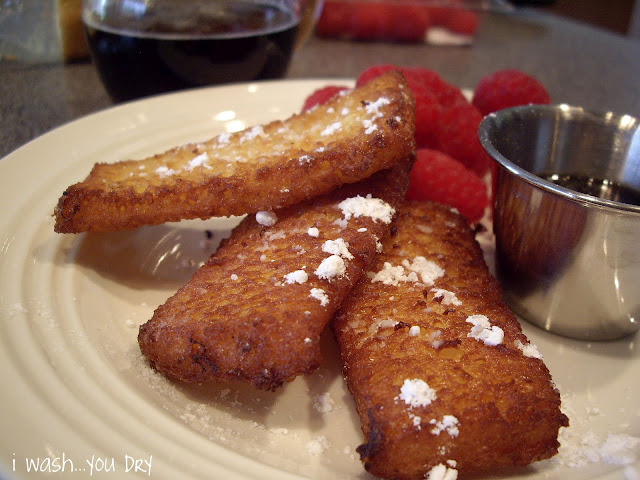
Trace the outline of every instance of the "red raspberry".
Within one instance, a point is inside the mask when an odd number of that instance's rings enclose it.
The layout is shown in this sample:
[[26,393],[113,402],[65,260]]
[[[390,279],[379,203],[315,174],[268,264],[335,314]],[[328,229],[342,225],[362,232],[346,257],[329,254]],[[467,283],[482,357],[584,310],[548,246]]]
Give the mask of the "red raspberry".
[[435,127],[438,123],[442,114],[442,107],[435,96],[430,91],[425,90],[416,98],[415,129],[415,136],[416,144],[421,148],[437,148],[438,140]]
[[376,77],[391,70],[397,70],[402,71],[403,69],[397,66],[389,64],[381,64],[372,66],[366,69],[360,73],[356,80],[356,87],[359,87]]
[[475,35],[478,28],[479,20],[478,16],[475,12],[461,8],[453,8],[444,25],[449,30],[454,33],[465,35]]
[[357,80],[357,85],[361,85],[371,79],[389,70],[396,69],[402,72],[412,91],[416,104],[416,142],[419,148],[435,148],[449,154],[482,177],[488,169],[489,159],[478,140],[477,132],[482,116],[474,106],[468,101],[459,88],[448,83],[435,72],[425,68],[407,68],[386,64],[370,67],[361,73]]
[[457,104],[449,108],[443,109],[438,122],[435,127],[438,144],[438,149],[452,156],[481,177],[488,171],[490,159],[480,143],[477,133],[482,116],[474,106],[467,102]]
[[541,83],[530,75],[516,69],[507,69],[495,72],[482,78],[476,86],[472,102],[484,116],[500,109],[521,105],[534,104],[550,104],[549,94]]
[[451,156],[437,150],[421,149],[417,151],[417,158],[410,173],[410,185],[406,196],[407,200],[432,201],[448,205],[455,208],[471,223],[481,219],[488,204],[488,199],[486,186],[480,178]]
[[340,0],[336,1],[332,0],[326,0],[323,5],[322,12],[320,17],[316,25],[316,33],[321,36],[334,37],[338,37],[346,35],[350,27],[352,14],[351,4]]
[[447,21],[450,15],[451,7],[445,6],[438,6],[434,6],[428,5],[424,7],[429,15],[432,25],[440,26],[444,25]]
[[386,4],[373,2],[361,2],[352,2],[352,15],[350,32],[353,38],[360,40],[372,40],[388,38],[391,24],[390,6]]
[[412,88],[416,86],[421,89],[427,89],[434,95],[439,103],[444,107],[448,108],[461,102],[468,103],[468,101],[462,92],[461,89],[447,82],[438,74],[430,69],[417,67],[409,69],[403,69],[405,76],[411,75],[416,77],[416,83]]
[[435,72],[426,68],[414,67],[415,68],[401,67],[390,64],[380,64],[365,69],[358,77],[356,81],[356,86],[360,86],[372,79],[390,70],[397,70],[401,72],[407,81],[416,100],[423,95],[425,91],[435,96],[439,104],[447,107],[455,104],[459,102],[468,103],[461,90],[445,81]]
[[390,9],[391,21],[389,27],[389,39],[404,42],[420,42],[424,40],[425,34],[429,24],[429,17],[427,12],[422,6],[415,4],[395,4],[390,4]]
[[347,87],[331,85],[324,87],[320,88],[311,93],[306,99],[302,108],[302,112],[308,110],[317,105],[326,103],[328,101],[334,96],[342,91],[347,90]]

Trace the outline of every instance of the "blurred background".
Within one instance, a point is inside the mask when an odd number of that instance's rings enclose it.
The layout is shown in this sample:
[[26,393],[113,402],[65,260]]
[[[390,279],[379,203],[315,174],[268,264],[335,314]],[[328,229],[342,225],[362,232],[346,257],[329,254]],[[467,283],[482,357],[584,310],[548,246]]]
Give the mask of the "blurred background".
[[640,39],[640,0],[585,0],[581,1],[571,0],[512,0],[513,5],[525,5],[532,6],[608,30]]

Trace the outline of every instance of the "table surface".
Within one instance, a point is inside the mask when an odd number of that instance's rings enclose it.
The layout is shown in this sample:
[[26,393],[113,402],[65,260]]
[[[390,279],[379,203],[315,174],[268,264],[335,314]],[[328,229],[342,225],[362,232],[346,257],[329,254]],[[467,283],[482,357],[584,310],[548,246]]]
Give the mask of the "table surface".
[[[312,37],[295,55],[286,78],[334,78],[355,77],[361,71],[372,64],[389,63],[404,66],[421,66],[435,70],[446,80],[462,87],[472,88],[482,76],[502,68],[516,68],[533,74],[547,87],[554,103],[567,103],[595,110],[604,110],[640,116],[640,41],[615,34],[531,8],[519,8],[513,13],[488,15],[473,45],[465,47],[342,41]],[[92,64],[88,62],[69,64],[25,64],[14,61],[0,62],[0,158],[47,131],[75,119],[113,105],[102,85]]]

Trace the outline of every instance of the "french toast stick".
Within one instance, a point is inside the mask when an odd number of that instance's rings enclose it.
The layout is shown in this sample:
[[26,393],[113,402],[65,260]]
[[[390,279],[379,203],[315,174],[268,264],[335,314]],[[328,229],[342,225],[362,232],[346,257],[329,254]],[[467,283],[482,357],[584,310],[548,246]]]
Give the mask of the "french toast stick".
[[568,425],[568,420],[560,411],[560,396],[538,351],[525,337],[516,318],[502,301],[500,286],[489,272],[480,249],[463,217],[444,206],[432,203],[407,203],[399,209],[395,223],[381,253],[336,313],[332,325],[340,348],[347,385],[354,398],[366,443],[357,448],[366,469],[381,478],[405,480],[425,478],[433,470],[440,475],[453,468],[462,474],[476,472],[495,472],[504,467],[522,466],[557,454],[559,427]]
[[396,160],[410,155],[414,151],[415,107],[411,91],[401,74],[394,71],[372,80],[368,84],[337,96],[327,103],[287,119],[229,134],[225,133],[202,143],[190,143],[145,159],[96,164],[84,180],[67,188],[60,198],[54,212],[56,233],[76,233],[86,231],[114,231],[186,219],[238,215],[285,207],[330,191],[343,184],[358,182],[379,170],[391,168]]
[[392,169],[379,172],[361,182],[346,185],[326,195],[276,212],[277,220],[271,227],[258,223],[258,215],[247,216],[232,232],[206,264],[195,273],[192,279],[155,311],[152,318],[140,328],[138,339],[141,350],[153,367],[168,377],[186,382],[202,383],[212,380],[237,380],[250,383],[261,389],[273,390],[298,375],[312,372],[321,362],[319,343],[321,333],[344,298],[371,262],[406,191],[410,167],[414,159],[410,156],[399,161]]

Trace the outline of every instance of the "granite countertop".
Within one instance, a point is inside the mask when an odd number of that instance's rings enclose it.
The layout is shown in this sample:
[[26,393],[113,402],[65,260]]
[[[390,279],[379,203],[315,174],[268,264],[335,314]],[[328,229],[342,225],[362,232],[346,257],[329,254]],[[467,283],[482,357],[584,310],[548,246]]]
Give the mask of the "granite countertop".
[[[462,87],[473,87],[483,75],[502,68],[517,68],[535,75],[548,89],[554,103],[568,103],[596,110],[608,110],[640,116],[640,92],[637,81],[640,76],[640,41],[571,21],[530,8],[521,8],[512,14],[489,14],[473,46],[464,47],[341,41],[313,37],[295,56],[288,73],[287,78],[335,78],[354,77],[367,66],[379,63],[391,63],[404,66],[422,66],[435,70],[447,80]],[[0,158],[36,137],[62,124],[113,105],[106,93],[91,63],[30,65],[17,62],[5,61],[0,63]]]

